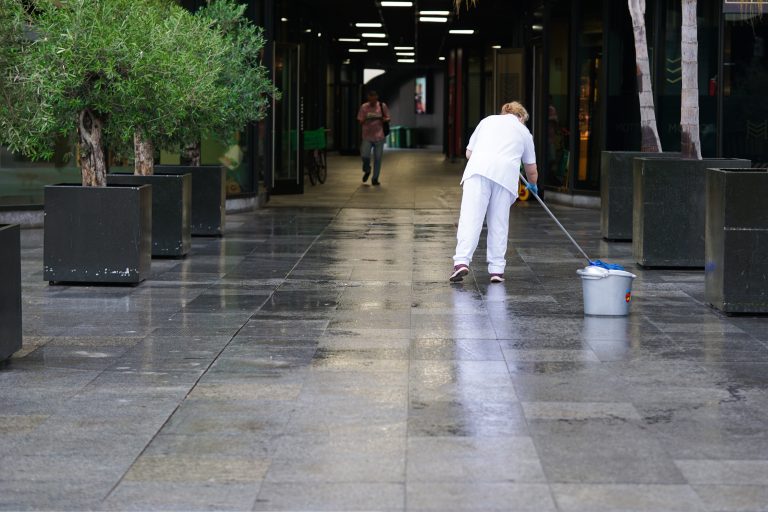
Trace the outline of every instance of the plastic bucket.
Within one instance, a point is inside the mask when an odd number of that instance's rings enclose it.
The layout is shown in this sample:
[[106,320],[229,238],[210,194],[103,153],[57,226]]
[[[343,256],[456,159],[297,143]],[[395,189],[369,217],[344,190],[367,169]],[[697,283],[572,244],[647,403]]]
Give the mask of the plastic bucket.
[[627,316],[630,308],[632,283],[636,276],[629,272],[618,270],[609,270],[594,266],[590,266],[576,271],[582,279],[585,315],[596,316]]

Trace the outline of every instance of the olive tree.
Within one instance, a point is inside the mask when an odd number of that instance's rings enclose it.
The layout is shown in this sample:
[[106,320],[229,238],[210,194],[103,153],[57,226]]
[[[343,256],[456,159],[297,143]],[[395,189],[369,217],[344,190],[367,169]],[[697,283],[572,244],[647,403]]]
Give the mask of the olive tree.
[[220,72],[225,45],[223,39],[186,11],[166,0],[0,0],[17,12],[24,12],[28,36],[14,46],[12,68],[3,70],[2,83],[8,95],[23,100],[0,113],[2,143],[37,160],[52,156],[53,142],[57,136],[69,136],[77,140],[83,186],[106,186],[105,146],[122,148],[138,134],[143,146],[139,173],[151,172],[151,164],[145,167],[147,148],[154,139],[163,145],[189,126],[190,113],[202,109],[201,105],[216,101],[216,81]]
[[200,166],[200,136],[209,136],[229,144],[233,142],[234,135],[245,128],[249,123],[261,120],[265,117],[271,98],[280,96],[269,78],[269,71],[262,63],[262,54],[265,44],[262,29],[251,22],[245,15],[246,5],[240,4],[233,0],[209,0],[207,4],[197,11],[196,17],[223,37],[226,43],[226,51],[220,55],[223,62],[221,72],[216,83],[219,93],[215,99],[220,103],[215,103],[209,111],[201,111],[198,122],[194,124],[198,131],[186,141],[182,152],[183,162],[195,166]]
[[126,84],[125,95],[131,103],[130,107],[120,110],[120,125],[129,128],[130,132],[122,134],[122,140],[133,145],[135,175],[153,175],[155,148],[174,149],[205,123],[210,116],[223,115],[222,106],[226,99],[226,91],[220,87],[221,77],[225,70],[226,63],[223,57],[229,53],[229,44],[218,31],[212,30],[206,23],[179,6],[169,3],[153,10],[154,19],[147,21],[147,32],[142,47],[136,49],[142,53]]

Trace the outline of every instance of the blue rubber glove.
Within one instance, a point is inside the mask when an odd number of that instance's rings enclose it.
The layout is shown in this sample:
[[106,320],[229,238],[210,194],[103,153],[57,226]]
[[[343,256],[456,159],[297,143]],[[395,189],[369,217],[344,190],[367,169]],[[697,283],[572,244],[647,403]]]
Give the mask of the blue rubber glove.
[[538,196],[538,188],[536,184],[527,183],[526,188],[530,191],[535,195]]

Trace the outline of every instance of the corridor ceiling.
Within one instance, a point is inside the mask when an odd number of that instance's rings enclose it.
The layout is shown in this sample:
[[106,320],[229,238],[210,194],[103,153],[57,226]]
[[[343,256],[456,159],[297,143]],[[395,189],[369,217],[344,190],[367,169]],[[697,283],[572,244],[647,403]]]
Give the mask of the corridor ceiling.
[[[455,10],[453,0],[412,0],[412,7],[394,7],[382,6],[382,0],[310,0],[307,5],[317,16],[303,22],[307,25],[303,30],[325,31],[337,54],[360,59],[369,67],[389,67],[398,65],[397,59],[413,58],[419,66],[438,65],[440,56],[447,56],[448,50],[453,46],[471,47],[499,45],[508,46],[511,38],[510,19],[524,15],[528,0],[478,0],[474,7]],[[448,21],[444,23],[419,21],[421,11],[443,11]],[[396,47],[414,47],[415,56],[397,55]],[[455,35],[448,32],[454,29],[475,30],[473,35]],[[384,33],[385,38],[365,38],[362,33]],[[381,23],[381,27],[357,27],[356,23]],[[363,53],[350,53],[349,49],[368,50]],[[359,39],[359,42],[346,42],[339,39]],[[369,43],[387,43],[387,45],[369,45]],[[434,18],[440,15],[427,15]]]

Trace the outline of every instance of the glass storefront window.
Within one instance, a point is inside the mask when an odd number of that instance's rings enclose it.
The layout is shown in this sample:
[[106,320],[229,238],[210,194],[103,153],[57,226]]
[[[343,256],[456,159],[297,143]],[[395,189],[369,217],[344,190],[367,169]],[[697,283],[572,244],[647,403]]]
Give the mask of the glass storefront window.
[[483,116],[481,100],[483,97],[482,89],[483,83],[483,59],[479,56],[470,56],[467,60],[468,77],[467,80],[467,126],[469,136],[473,133]]
[[569,145],[569,73],[570,25],[571,21],[570,0],[558,0],[551,8],[548,23],[549,44],[548,49],[548,86],[546,170],[543,181],[545,185],[565,190],[568,188],[569,170],[571,166],[571,149]]
[[768,9],[764,7],[761,11],[745,12],[732,10],[724,14],[724,51],[723,104],[723,157],[750,158],[755,166],[768,166],[768,84],[768,60],[766,44],[768,40]]
[[[680,101],[682,74],[681,63],[681,0],[665,0],[664,5],[661,30],[663,35],[663,41],[658,64],[660,75],[655,84],[657,91],[657,117],[659,133],[663,151],[680,151]],[[700,121],[700,135],[703,157],[715,157],[717,152],[716,134],[717,104],[718,44],[719,16],[717,10],[722,0],[698,0],[698,47],[699,65],[698,74]]]
[[[606,151],[639,151],[641,139],[638,90],[633,27],[630,13],[626,2],[609,2],[609,29],[604,32],[605,43],[604,48],[607,81],[604,91],[606,98]],[[652,42],[652,8],[646,8],[647,41],[649,46],[649,52],[653,55]]]
[[43,191],[45,185],[60,183],[80,183],[81,179],[79,168],[76,161],[74,150],[65,139],[56,143],[54,159],[47,161],[33,162],[0,146],[0,207],[38,206],[43,204]]
[[597,190],[599,186],[600,162],[600,154],[602,150],[602,138],[603,124],[600,103],[603,94],[601,80],[603,53],[603,36],[602,1],[583,2],[581,15],[582,23],[580,38],[580,56],[578,72],[578,96],[577,100],[578,118],[578,161],[575,184],[575,189]]

